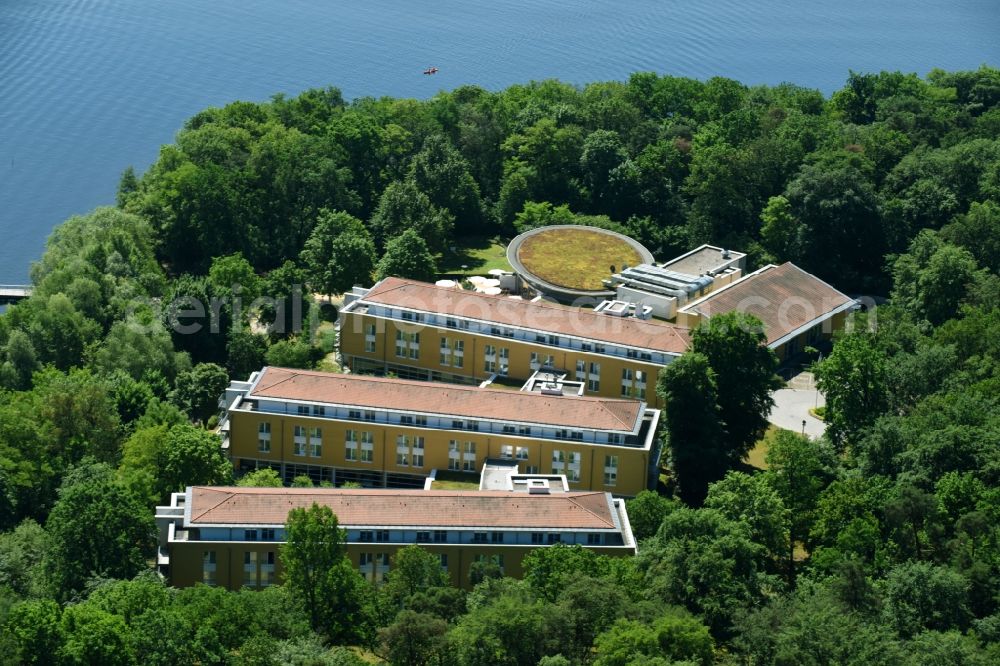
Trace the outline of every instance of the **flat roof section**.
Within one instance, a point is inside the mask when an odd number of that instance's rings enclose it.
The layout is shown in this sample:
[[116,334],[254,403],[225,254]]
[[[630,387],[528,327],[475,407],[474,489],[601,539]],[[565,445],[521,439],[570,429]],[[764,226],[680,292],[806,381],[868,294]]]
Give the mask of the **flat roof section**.
[[186,526],[193,527],[254,525],[283,525],[292,509],[310,507],[313,503],[331,508],[342,527],[368,526],[438,528],[617,530],[611,496],[603,492],[574,492],[536,495],[506,491],[445,491],[358,489],[203,487],[197,486],[187,489],[191,499]]
[[709,245],[703,245],[698,248],[665,263],[661,266],[668,270],[693,276],[698,276],[720,270],[746,255],[743,253]]
[[441,287],[405,279],[390,277],[378,282],[359,302],[423,312],[450,315],[483,321],[503,326],[519,327],[546,333],[570,336],[606,343],[676,354],[684,353],[690,346],[689,329],[664,322],[626,317],[613,317],[582,308],[575,308],[548,303],[518,300]]
[[477,419],[506,420],[569,428],[633,432],[637,427],[646,408],[642,401],[588,396],[553,395],[462,385],[271,367],[264,367],[249,396],[259,398],[284,399],[377,409],[384,409]]
[[850,307],[855,301],[815,276],[788,262],[780,266],[769,265],[737,281],[686,305],[681,311],[697,313],[707,317],[733,311],[744,312],[758,317],[764,324],[767,341],[769,345],[816,320],[824,318],[831,313]]

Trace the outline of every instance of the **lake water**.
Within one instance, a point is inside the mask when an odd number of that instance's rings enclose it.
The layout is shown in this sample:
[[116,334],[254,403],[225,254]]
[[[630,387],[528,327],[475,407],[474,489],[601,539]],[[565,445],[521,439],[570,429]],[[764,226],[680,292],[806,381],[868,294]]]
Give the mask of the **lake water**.
[[[964,69],[1000,64],[1000,4],[995,0],[602,0],[436,0],[370,0],[354,2],[331,0],[0,0],[0,283],[26,281],[30,262],[39,256],[50,229],[70,215],[112,202],[120,173],[128,164],[144,170],[187,118],[203,108],[237,99],[265,100],[278,91],[293,95],[309,87],[339,86],[347,98],[384,95],[424,97],[466,83],[497,89],[517,82],[554,77],[574,83],[625,78],[633,71],[644,70],[703,78],[721,74],[750,84],[789,81],[831,92],[841,86],[850,70],[900,69],[924,74],[933,67]],[[429,64],[441,68],[436,77],[421,75]]]

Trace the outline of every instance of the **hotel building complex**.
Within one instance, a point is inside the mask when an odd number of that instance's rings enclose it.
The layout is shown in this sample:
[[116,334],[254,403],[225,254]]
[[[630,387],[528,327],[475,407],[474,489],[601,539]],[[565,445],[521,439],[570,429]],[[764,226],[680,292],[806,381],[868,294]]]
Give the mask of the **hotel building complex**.
[[157,507],[156,517],[160,536],[158,568],[176,588],[202,583],[232,589],[265,587],[281,582],[281,553],[288,511],[317,504],[331,508],[345,533],[347,556],[369,580],[380,582],[389,571],[397,549],[415,543],[439,557],[454,586],[470,587],[470,567],[476,562],[487,561],[498,565],[506,576],[521,577],[523,557],[533,550],[560,543],[577,544],[603,555],[620,556],[634,555],[636,548],[623,501],[603,492],[565,492],[558,485],[546,484],[531,491],[437,491],[373,489],[193,487],[172,495],[170,505]]
[[286,481],[298,475],[308,475],[315,481],[340,485],[349,481],[368,486],[423,487],[432,469],[478,474],[488,458],[515,462],[520,473],[566,475],[571,489],[604,491],[630,497],[655,483],[659,453],[656,434],[660,413],[641,400],[577,395],[558,384],[540,382],[520,390],[266,367],[243,382],[234,382],[226,393],[225,444],[237,470],[246,471],[261,467],[277,468]]
[[357,288],[347,298],[339,316],[340,352],[344,364],[355,372],[387,372],[405,378],[475,384],[494,376],[526,380],[536,371],[549,368],[585,384],[587,395],[636,398],[658,406],[655,383],[658,371],[689,348],[688,330],[673,324],[541,302],[489,295],[396,278],[386,278],[368,290]]

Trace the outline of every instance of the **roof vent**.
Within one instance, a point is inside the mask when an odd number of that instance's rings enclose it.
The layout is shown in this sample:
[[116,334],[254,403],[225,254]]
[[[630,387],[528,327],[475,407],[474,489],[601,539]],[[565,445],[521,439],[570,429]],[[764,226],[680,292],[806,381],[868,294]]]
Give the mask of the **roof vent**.
[[529,495],[549,495],[551,490],[546,486],[543,487],[539,486],[529,487]]
[[722,254],[722,258],[725,259],[729,259],[730,257],[730,253],[728,249],[723,248],[721,252]]

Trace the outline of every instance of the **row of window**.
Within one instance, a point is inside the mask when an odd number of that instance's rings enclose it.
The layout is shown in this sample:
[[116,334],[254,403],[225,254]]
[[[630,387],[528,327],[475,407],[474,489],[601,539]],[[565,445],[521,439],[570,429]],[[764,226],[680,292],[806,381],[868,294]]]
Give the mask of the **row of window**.
[[[509,348],[487,344],[484,348],[484,372],[506,376],[509,371]],[[441,366],[464,368],[464,341],[440,337],[439,362]],[[643,371],[624,368],[622,374],[622,396],[645,399],[646,393],[645,377]],[[396,330],[396,356],[400,358],[419,359],[420,334]],[[576,361],[576,380],[587,383],[587,391],[598,392],[600,385],[600,363],[589,362],[589,371],[586,361]],[[529,365],[533,371],[545,366],[555,367],[554,355],[531,352]],[[375,353],[375,324],[366,326],[365,352]],[[604,352],[604,345],[585,343],[583,347],[584,351]],[[627,357],[651,360],[651,354],[629,350]],[[308,407],[299,406],[299,414],[309,414]],[[544,342],[547,336],[539,335],[536,340]],[[322,406],[318,414],[322,415]]]
[[[242,586],[257,589],[268,587],[275,584],[275,569],[276,555],[275,551],[258,552],[254,551],[244,551]],[[360,571],[376,582],[381,582],[390,568],[391,556],[386,552],[361,552],[358,559]],[[203,551],[202,566],[202,583],[211,586],[217,585],[217,551]],[[505,532],[479,532],[474,535],[473,543],[488,544],[500,544],[504,542]],[[557,533],[537,533],[532,533],[532,545],[561,543],[561,535]],[[473,562],[489,562],[503,568],[503,554],[476,554]],[[602,534],[590,532],[587,536],[587,545],[601,545],[603,541]],[[439,557],[441,569],[448,569],[448,554],[442,553]]]
[[[420,468],[424,466],[425,442],[423,436],[399,435],[396,439],[396,466]],[[345,460],[373,463],[374,437],[372,432],[349,429],[345,431]],[[448,469],[453,471],[478,472],[475,441],[449,440]],[[552,450],[552,474],[566,474],[568,481],[579,482],[582,453],[575,451]],[[306,428],[295,425],[295,455],[304,456],[307,448],[313,457],[320,457],[322,449],[322,433],[320,428]],[[501,445],[500,458],[528,461],[530,452],[527,446]],[[614,486],[617,482],[618,455],[605,455],[604,486]],[[259,451],[270,452],[270,423],[262,422],[259,427]],[[582,433],[564,429],[556,432],[556,438],[582,440]],[[620,437],[620,435],[609,435],[609,442],[611,437]],[[530,467],[527,473],[533,473]],[[526,429],[530,435],[530,427]]]
[[397,448],[396,465],[403,467],[407,466],[418,467],[423,467],[424,463],[424,438],[420,436],[399,435],[397,438]]
[[[614,345],[609,346],[603,343],[580,341],[574,346],[572,339],[554,334],[536,332],[530,333],[523,331],[519,332],[513,328],[496,324],[475,323],[474,327],[469,320],[445,317],[444,324],[447,329],[468,331],[472,330],[497,337],[523,340],[563,348],[573,348],[577,346],[583,351],[601,354],[609,354],[653,362],[653,353]],[[428,316],[423,313],[400,311],[398,317],[404,321],[418,323],[426,323],[439,326],[441,317],[434,315]],[[376,334],[376,327],[373,323],[365,326],[366,340],[371,339],[373,344],[371,350],[366,347],[366,351],[374,352],[374,341]],[[387,316],[394,319],[392,311],[376,306],[372,313],[378,316]]]
[[[251,588],[264,588],[275,584],[275,551],[262,552],[244,551],[242,585]],[[202,561],[202,582],[207,585],[213,586],[217,584],[217,556],[216,551],[204,551]]]
[[[295,425],[294,430],[295,446],[293,455],[319,457],[322,453],[322,428]],[[269,453],[271,449],[271,422],[260,422],[258,428],[258,450],[262,453]],[[399,415],[399,423],[403,425],[413,425],[419,427],[427,427],[429,421],[425,415]],[[532,436],[532,426],[503,424],[502,433],[511,435]],[[473,420],[452,419],[451,428],[457,430],[468,430],[478,432],[480,428],[480,422]],[[584,432],[564,429],[555,430],[555,438],[583,441]],[[348,413],[352,419],[374,421],[376,412],[368,410],[352,410]],[[606,442],[613,444],[621,444],[625,437],[620,433],[606,433]],[[361,430],[362,444],[368,444],[369,452],[373,441],[371,432]],[[347,430],[346,441],[357,443],[358,430]],[[348,446],[347,460],[359,460],[350,453],[352,447]],[[353,447],[355,456],[357,447]],[[643,384],[642,392],[646,391]]]

